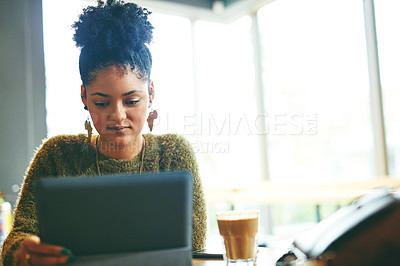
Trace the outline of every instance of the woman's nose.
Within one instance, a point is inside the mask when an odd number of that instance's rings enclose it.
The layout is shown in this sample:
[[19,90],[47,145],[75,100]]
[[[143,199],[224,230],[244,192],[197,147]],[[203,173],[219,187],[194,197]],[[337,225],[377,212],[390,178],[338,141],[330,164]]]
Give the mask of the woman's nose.
[[120,122],[124,120],[126,117],[126,113],[125,108],[122,103],[118,103],[116,104],[115,104],[113,112],[110,115],[110,119],[116,121],[116,122]]

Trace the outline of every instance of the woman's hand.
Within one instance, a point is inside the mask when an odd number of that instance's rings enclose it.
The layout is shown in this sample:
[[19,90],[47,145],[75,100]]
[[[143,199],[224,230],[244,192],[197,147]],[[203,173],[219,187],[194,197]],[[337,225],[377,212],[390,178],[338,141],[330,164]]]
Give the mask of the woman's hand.
[[15,259],[18,265],[22,266],[33,265],[52,265],[63,264],[75,258],[72,254],[70,250],[63,248],[65,247],[41,243],[40,237],[32,235],[23,240],[15,255]]

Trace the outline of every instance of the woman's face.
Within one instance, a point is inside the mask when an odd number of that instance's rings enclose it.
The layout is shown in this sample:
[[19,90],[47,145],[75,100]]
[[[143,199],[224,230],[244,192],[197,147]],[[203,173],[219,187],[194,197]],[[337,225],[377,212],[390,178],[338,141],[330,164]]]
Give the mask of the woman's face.
[[99,71],[96,76],[95,81],[86,87],[86,92],[82,92],[82,99],[84,103],[88,108],[95,128],[101,136],[102,141],[106,141],[117,146],[130,144],[139,136],[146,120],[147,114],[147,110],[150,106],[154,95],[152,82],[149,83],[146,79],[139,79],[136,72],[132,71],[127,66],[127,70],[118,66],[110,66]]

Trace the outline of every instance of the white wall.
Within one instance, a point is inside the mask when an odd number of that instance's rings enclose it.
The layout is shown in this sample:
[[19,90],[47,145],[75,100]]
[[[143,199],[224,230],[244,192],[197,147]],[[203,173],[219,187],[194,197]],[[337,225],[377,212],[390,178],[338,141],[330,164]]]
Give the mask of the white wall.
[[34,153],[35,149],[46,135],[45,87],[42,18],[42,5],[41,0],[0,0],[0,119],[0,188],[5,194],[7,200],[14,204],[18,193],[14,185],[20,186],[23,180],[24,174]]

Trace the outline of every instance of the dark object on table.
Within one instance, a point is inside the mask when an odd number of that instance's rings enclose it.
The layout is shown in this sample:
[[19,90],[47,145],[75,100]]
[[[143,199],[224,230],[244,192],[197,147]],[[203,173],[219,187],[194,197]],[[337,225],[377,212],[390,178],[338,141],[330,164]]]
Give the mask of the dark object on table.
[[208,259],[223,259],[223,255],[221,252],[209,250],[210,249],[204,249],[200,250],[192,251],[192,256],[193,258]]
[[[393,194],[386,190],[379,189],[368,194],[362,197],[348,206],[342,208],[310,229],[298,235],[293,242],[292,254],[297,258],[296,261],[315,259],[325,262],[330,265],[400,265],[400,202]],[[289,255],[282,257],[280,263],[285,261]],[[294,265],[292,264],[278,264],[281,265]]]

